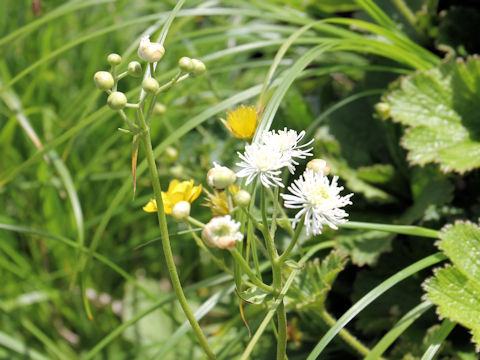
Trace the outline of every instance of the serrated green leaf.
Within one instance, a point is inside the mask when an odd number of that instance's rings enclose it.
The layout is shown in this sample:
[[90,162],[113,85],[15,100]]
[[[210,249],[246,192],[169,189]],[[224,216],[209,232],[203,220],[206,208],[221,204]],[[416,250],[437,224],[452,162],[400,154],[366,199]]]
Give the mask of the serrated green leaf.
[[430,162],[439,163],[442,170],[446,172],[455,171],[462,173],[480,166],[480,124],[477,117],[480,112],[480,104],[478,100],[480,93],[480,58],[471,56],[467,61],[451,59],[438,67],[425,71],[421,71],[402,79],[400,83],[400,89],[392,90],[383,100],[390,105],[390,114],[394,120],[410,126],[405,133],[402,143],[405,148],[409,150],[408,158],[414,164],[424,165]]
[[473,338],[476,343],[480,345],[480,284],[470,279],[463,274],[455,267],[450,266],[438,271],[435,277],[431,278],[425,285],[427,292],[427,298],[438,306],[438,311],[441,316],[456,321],[472,330]]
[[348,260],[346,256],[341,255],[339,251],[333,250],[320,264],[318,260],[305,264],[305,267],[295,280],[295,285],[290,288],[289,293],[290,302],[295,304],[298,310],[311,308],[320,311],[324,308],[324,303],[328,293],[339,272],[343,270]]
[[440,233],[440,238],[439,247],[449,258],[458,270],[480,287],[480,229],[476,224],[465,222],[458,222],[454,225],[445,227]]

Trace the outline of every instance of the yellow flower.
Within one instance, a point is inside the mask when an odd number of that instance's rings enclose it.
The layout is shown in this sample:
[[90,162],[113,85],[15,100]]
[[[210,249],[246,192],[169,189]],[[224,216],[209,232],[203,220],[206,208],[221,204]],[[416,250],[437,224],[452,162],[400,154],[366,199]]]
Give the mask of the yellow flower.
[[[209,207],[211,210],[213,215],[216,216],[227,215],[230,211],[228,203],[227,192],[225,191],[220,191],[214,190],[214,195],[206,190],[204,190],[207,196],[206,201],[203,205]],[[239,191],[240,187],[236,185],[231,185],[227,188],[233,196]]]
[[236,137],[245,140],[250,140],[255,133],[259,120],[257,112],[255,106],[250,106],[240,105],[233,111],[227,111],[227,120],[220,119],[230,132]]
[[[165,214],[170,215],[172,214],[172,209],[174,205],[181,201],[186,201],[190,203],[197,199],[200,194],[202,190],[202,185],[194,186],[194,180],[185,181],[181,182],[175,179],[170,182],[167,192],[161,192],[164,208]],[[143,208],[144,211],[149,212],[157,212],[157,204],[155,199],[151,199]]]

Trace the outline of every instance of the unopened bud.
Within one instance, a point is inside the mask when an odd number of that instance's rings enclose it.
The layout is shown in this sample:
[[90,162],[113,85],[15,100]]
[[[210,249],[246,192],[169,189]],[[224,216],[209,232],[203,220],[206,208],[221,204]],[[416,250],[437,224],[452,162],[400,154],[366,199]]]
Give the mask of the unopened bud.
[[375,104],[374,108],[375,108],[381,119],[384,120],[388,119],[390,116],[390,109],[391,111],[390,105],[386,103],[381,102],[376,104]]
[[194,63],[191,58],[187,57],[183,57],[179,60],[178,64],[179,68],[184,71],[188,73],[192,72],[193,71],[195,66]]
[[307,168],[312,170],[316,172],[323,172],[324,175],[328,175],[330,172],[330,167],[326,161],[322,159],[313,159],[307,163]]
[[94,81],[97,87],[101,90],[107,90],[111,89],[114,85],[114,81],[113,77],[109,72],[103,71],[99,71],[94,74]]
[[202,74],[206,71],[206,67],[203,62],[197,59],[191,59],[191,60],[193,64],[193,69],[191,72],[193,76],[197,76]]
[[133,61],[128,64],[128,69],[127,67],[128,74],[132,76],[137,78],[141,76],[142,74],[142,67],[140,63],[136,61]]
[[173,206],[172,211],[172,217],[173,217],[175,221],[180,222],[185,221],[188,217],[190,214],[191,204],[187,201],[180,201]]
[[108,55],[107,60],[108,63],[113,66],[118,65],[120,64],[122,60],[121,56],[115,53],[112,53]]
[[218,165],[219,164],[214,163],[214,167],[208,171],[206,179],[208,184],[215,189],[222,190],[235,182],[237,178],[235,173],[230,169],[226,167]]
[[156,92],[159,88],[160,87],[158,81],[153,78],[149,77],[147,78],[145,78],[142,83],[142,88],[147,92],[152,93]]
[[107,103],[110,108],[114,110],[119,110],[125,107],[127,100],[126,95],[121,92],[112,92],[107,99]]
[[148,36],[141,39],[137,54],[138,54],[139,58],[145,61],[150,63],[157,62],[164,56],[165,50],[163,46],[159,43],[151,42]]
[[176,165],[170,168],[170,173],[171,173],[173,177],[178,178],[184,178],[185,172],[185,170],[183,166],[179,164],[180,165]]
[[179,155],[177,149],[173,148],[175,147],[167,147],[165,150],[164,156],[165,154],[165,159],[168,163],[172,163],[176,161],[177,160]]
[[154,107],[153,113],[156,115],[161,115],[165,114],[165,113],[167,109],[165,105],[160,103],[156,103]]
[[251,196],[250,193],[245,190],[241,189],[243,190],[239,190],[234,196],[234,200],[237,206],[238,205],[240,207],[247,207],[251,200]]

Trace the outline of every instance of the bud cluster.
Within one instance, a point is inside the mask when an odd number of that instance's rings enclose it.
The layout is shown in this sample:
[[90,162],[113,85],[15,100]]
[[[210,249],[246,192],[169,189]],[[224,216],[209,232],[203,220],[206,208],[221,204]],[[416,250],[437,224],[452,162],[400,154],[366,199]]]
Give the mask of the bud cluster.
[[[145,61],[147,64],[146,68],[151,69],[145,75],[141,85],[143,90],[148,94],[156,95],[164,89],[168,88],[175,83],[181,81],[189,76],[199,76],[205,72],[206,68],[203,62],[197,59],[193,59],[188,57],[183,57],[179,60],[178,65],[181,71],[171,81],[162,87],[154,77],[151,65],[161,60],[165,53],[165,49],[163,45],[159,43],[150,41],[150,37],[146,36],[141,39],[137,53],[139,59]],[[132,61],[128,63],[126,72],[116,75],[116,69],[122,62],[122,56],[112,53],[107,56],[107,62],[111,67],[111,71],[99,71],[94,74],[94,82],[97,88],[108,93],[107,105],[114,110],[121,110],[126,107],[138,108],[145,99],[141,99],[138,104],[128,104],[126,95],[122,92],[117,90],[118,81],[126,76],[130,76],[134,78],[140,78],[145,73],[141,63],[137,61]],[[154,104],[152,114],[157,115],[163,115],[166,110],[165,106],[161,104]]]

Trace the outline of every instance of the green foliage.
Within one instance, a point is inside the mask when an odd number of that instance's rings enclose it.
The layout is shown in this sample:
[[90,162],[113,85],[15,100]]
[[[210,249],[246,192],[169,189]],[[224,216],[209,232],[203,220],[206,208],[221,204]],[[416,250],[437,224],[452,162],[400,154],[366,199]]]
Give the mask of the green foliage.
[[438,306],[439,315],[458,322],[471,330],[473,335],[473,339],[478,346],[480,342],[480,284],[479,280],[480,272],[480,228],[476,224],[465,222],[458,222],[453,225],[446,226],[440,233],[439,247],[448,257],[454,265],[437,270],[435,276],[427,281],[424,286],[427,292],[427,298]]
[[480,59],[476,57],[471,57],[464,61],[460,59],[451,59],[445,62],[438,67],[410,75],[399,80],[398,89],[391,90],[384,99],[390,106],[390,114],[394,120],[409,126],[402,140],[403,147],[409,150],[408,158],[412,164],[424,165],[431,162],[439,163],[441,169],[446,172],[455,171],[462,173],[480,166],[480,128],[477,121],[477,115],[480,110],[479,104],[477,100],[480,93]]

